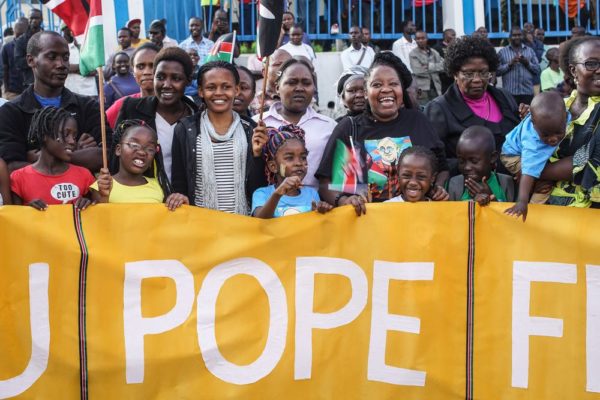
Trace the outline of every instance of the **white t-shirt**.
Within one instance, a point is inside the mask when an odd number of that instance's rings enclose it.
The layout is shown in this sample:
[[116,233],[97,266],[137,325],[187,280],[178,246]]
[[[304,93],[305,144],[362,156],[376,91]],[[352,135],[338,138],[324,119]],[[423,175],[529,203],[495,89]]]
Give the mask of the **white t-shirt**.
[[409,55],[411,51],[417,47],[416,41],[412,40],[410,43],[403,35],[400,39],[396,40],[393,44],[392,51],[396,56],[400,58],[407,68],[412,72]]
[[[98,92],[95,79],[93,76],[85,77],[77,73],[69,73],[65,82],[65,87],[71,91],[78,94],[88,96],[97,96]],[[80,60],[80,51],[72,42],[69,46],[70,57],[69,55],[69,64],[79,64]]]
[[295,45],[290,42],[280,47],[280,48],[287,51],[292,57],[297,56],[303,56],[308,58],[312,64],[316,58],[316,54],[311,46],[303,43],[300,45]]
[[171,125],[158,113],[156,113],[155,123],[157,131],[158,139],[158,143],[160,146],[164,167],[169,181],[171,181],[172,155],[172,147],[175,125],[176,127],[177,122]]

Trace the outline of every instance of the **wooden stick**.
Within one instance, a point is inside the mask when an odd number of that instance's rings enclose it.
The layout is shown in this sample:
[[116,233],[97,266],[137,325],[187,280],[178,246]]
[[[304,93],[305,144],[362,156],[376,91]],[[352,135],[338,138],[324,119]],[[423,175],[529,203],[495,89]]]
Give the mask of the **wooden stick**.
[[264,103],[265,105],[266,92],[268,88],[269,80],[269,72],[268,74],[270,59],[269,61],[269,56],[266,57],[266,62],[264,74],[264,81],[262,94],[261,98],[260,107],[259,121],[263,121]]
[[103,69],[101,66],[96,69],[98,76],[99,96],[101,124],[101,130],[102,152],[103,168],[108,168],[107,151],[106,126],[105,105],[104,82]]

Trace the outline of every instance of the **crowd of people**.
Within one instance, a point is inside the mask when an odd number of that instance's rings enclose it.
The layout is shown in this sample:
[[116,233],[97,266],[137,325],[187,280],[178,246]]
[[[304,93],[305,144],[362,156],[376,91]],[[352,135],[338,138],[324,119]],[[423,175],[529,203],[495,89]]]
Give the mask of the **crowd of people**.
[[[543,31],[532,26],[511,29],[509,44],[497,52],[482,28],[470,36],[459,37],[449,28],[438,45],[430,46],[426,31],[417,30],[413,21],[401,22],[403,36],[384,52],[371,42],[368,29],[353,25],[349,32],[349,47],[339,55],[344,71],[335,85],[346,112],[335,120],[319,111],[315,54],[301,25],[295,24],[293,14],[286,12],[276,52],[266,60],[246,66],[206,59],[215,41],[230,30],[224,12],[217,10],[210,32],[204,32],[203,15],[189,19],[190,36],[179,44],[166,37],[166,21],[152,21],[148,39],[143,39],[139,19],[132,19],[118,33],[119,47],[108,56],[104,71],[109,165],[103,166],[101,144],[101,119],[95,77],[78,74],[79,45],[66,26],[59,33],[41,30],[42,14],[34,9],[27,19],[15,24],[15,41],[3,46],[5,104],[0,109],[0,204],[25,204],[44,211],[49,205],[71,203],[82,209],[96,203],[164,203],[171,211],[184,204],[262,218],[279,217],[309,211],[325,212],[348,204],[361,216],[372,202],[475,201],[481,205],[497,202],[517,202],[505,212],[526,218],[529,203],[595,208],[600,206],[600,141],[598,132],[600,108],[600,38],[591,36],[573,37],[557,47],[544,46]],[[268,79],[259,79],[268,62]]]

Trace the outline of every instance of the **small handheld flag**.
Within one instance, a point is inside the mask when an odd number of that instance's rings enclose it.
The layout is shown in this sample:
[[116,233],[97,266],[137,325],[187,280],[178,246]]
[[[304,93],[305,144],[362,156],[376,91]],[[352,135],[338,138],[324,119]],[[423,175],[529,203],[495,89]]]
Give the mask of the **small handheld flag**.
[[260,0],[259,7],[259,14],[257,36],[258,36],[257,45],[257,56],[261,59],[270,56],[276,49],[281,30],[284,7],[284,0]]
[[356,194],[363,188],[363,174],[361,164],[355,148],[349,149],[342,140],[337,139],[333,158],[332,169],[332,178],[328,189],[341,192]]
[[206,62],[215,61],[223,61],[231,63],[233,62],[234,51],[235,47],[236,37],[236,32],[234,31],[231,33],[225,34],[219,37],[213,46],[209,54],[206,59]]

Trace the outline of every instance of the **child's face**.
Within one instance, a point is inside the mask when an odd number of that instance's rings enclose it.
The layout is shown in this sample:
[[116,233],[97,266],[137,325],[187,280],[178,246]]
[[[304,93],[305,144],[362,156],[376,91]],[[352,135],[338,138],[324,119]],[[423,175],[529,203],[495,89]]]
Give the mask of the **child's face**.
[[276,174],[278,182],[287,177],[296,176],[300,177],[302,179],[306,176],[308,165],[307,159],[308,153],[303,143],[298,140],[291,139],[286,141],[283,145],[279,147],[275,156],[275,160],[269,161],[268,166],[271,171]]
[[566,118],[540,118],[536,119],[532,114],[532,119],[533,125],[538,134],[541,141],[545,144],[553,147],[558,145],[563,139],[566,133]]
[[497,157],[496,151],[490,153],[486,149],[488,146],[480,140],[467,139],[465,140],[459,140],[457,147],[457,151],[458,169],[465,178],[465,179],[470,178],[477,182],[481,182],[484,177],[487,179],[489,178]]
[[46,150],[55,157],[65,162],[70,162],[72,152],[75,151],[77,142],[76,141],[78,130],[77,121],[73,118],[68,118],[65,122],[62,131],[57,139],[46,138],[45,143]]
[[403,199],[407,202],[416,202],[425,200],[426,196],[434,182],[435,177],[429,159],[419,155],[411,154],[404,157],[401,162],[399,168],[399,188]]
[[239,87],[236,83],[233,75],[229,70],[222,68],[214,68],[205,73],[202,79],[202,85],[198,88],[199,95],[204,101],[209,111],[216,113],[225,113],[232,111],[234,99],[238,95]]
[[120,143],[116,146],[115,153],[120,159],[120,168],[134,175],[139,175],[144,173],[150,166],[157,151],[157,143],[155,135],[146,127],[140,127],[130,128],[122,139]]

